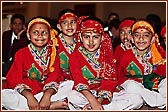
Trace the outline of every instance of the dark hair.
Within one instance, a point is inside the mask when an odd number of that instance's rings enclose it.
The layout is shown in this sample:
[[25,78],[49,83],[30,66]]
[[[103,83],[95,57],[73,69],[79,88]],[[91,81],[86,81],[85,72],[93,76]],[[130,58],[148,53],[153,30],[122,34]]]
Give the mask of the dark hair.
[[94,16],[88,16],[90,17],[85,17],[87,18],[83,19],[81,23],[88,20],[93,20],[99,22],[102,26],[103,28],[103,24],[104,25],[102,20]]
[[71,9],[65,9],[61,11],[58,15],[58,19],[59,21],[60,17],[66,13],[72,13],[76,15],[78,14],[73,10]]
[[161,29],[161,20],[160,16],[159,16],[155,14],[150,14],[146,16],[146,20],[150,22],[152,24],[155,31],[155,32],[159,34],[159,33]]
[[113,12],[108,15],[108,18],[109,20],[112,15],[116,16],[116,19],[119,19],[119,15],[117,13]]
[[108,27],[110,28],[107,30],[111,30],[113,26],[114,27],[116,28],[114,29],[118,29],[121,21],[118,19],[115,19],[111,20]]
[[21,19],[24,25],[25,23],[25,17],[21,14],[14,14],[11,19],[11,22],[12,24],[15,19]]
[[136,18],[131,17],[127,17],[121,20],[122,23],[124,20],[132,20],[137,21]]

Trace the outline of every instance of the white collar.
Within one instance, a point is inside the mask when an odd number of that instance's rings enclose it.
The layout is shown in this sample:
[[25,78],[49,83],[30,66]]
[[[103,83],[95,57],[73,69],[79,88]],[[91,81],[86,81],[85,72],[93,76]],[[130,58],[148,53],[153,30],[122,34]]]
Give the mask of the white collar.
[[12,46],[14,39],[17,39],[17,37],[14,32],[12,32],[11,45]]
[[17,34],[16,36],[14,32],[12,32],[12,36],[13,40],[16,39],[17,39]]

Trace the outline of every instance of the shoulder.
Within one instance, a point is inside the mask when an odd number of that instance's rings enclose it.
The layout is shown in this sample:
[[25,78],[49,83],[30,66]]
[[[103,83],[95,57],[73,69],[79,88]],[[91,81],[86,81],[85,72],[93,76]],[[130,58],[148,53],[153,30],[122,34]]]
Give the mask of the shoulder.
[[4,31],[3,34],[12,33],[12,30],[6,30],[8,31]]
[[6,36],[7,36],[11,35],[12,37],[12,30],[8,30],[3,32],[3,37]]
[[115,50],[118,51],[118,50],[122,50],[124,49],[120,46],[122,45],[118,45]]
[[127,57],[134,56],[132,49],[128,49],[130,50],[126,50],[123,54],[122,57]]
[[125,51],[124,50],[121,46],[122,45],[118,45],[115,49],[114,51],[114,55],[115,59],[116,57],[120,57]]
[[124,52],[123,53],[119,58],[119,62],[121,63],[126,62],[131,62],[129,61],[134,60],[134,56],[135,57],[132,51],[132,49],[128,49],[130,50],[127,50]]
[[27,55],[28,51],[29,53],[29,48],[27,47],[26,47],[19,49],[16,53],[16,55],[21,55],[19,54]]

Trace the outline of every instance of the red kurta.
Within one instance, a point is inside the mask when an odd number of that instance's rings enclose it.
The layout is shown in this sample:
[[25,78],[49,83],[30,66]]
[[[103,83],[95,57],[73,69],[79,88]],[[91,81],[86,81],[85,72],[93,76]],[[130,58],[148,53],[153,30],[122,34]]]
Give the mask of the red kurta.
[[117,62],[118,60],[125,51],[121,46],[121,44],[117,46],[115,51],[114,52],[114,58]]
[[[144,75],[144,68],[139,62],[133,53],[132,49],[125,51],[121,58],[118,61],[117,72],[118,70],[118,79],[119,85],[121,84],[125,81],[129,79],[131,80],[135,80],[139,82],[142,82],[143,80],[143,78],[139,75]],[[159,75],[160,76],[166,76],[166,62],[164,65],[154,66],[156,67],[152,69],[152,72]],[[135,78],[131,77],[133,78],[128,78],[125,76],[129,76],[131,75],[127,72],[129,72],[133,75],[134,75]],[[129,68],[134,67],[136,66],[136,71],[131,71],[131,69]],[[150,57],[149,62],[151,62],[152,58],[151,59]],[[135,72],[137,73],[134,73]]]
[[74,48],[69,47],[69,46],[64,39],[61,38],[62,34],[60,34],[58,38],[58,42],[59,46],[58,45],[57,55],[59,55],[60,59],[60,67],[62,70],[62,76],[64,76],[64,80],[68,80],[72,79],[69,69],[69,58],[72,52],[78,48],[79,44],[80,43],[76,41],[75,46]]
[[[74,86],[78,86],[82,84],[83,85],[87,85],[88,88],[87,89],[91,90],[95,90],[99,93],[102,90],[113,92],[115,89],[117,82],[116,77],[115,64],[112,64],[112,61],[111,59],[106,58],[106,57],[103,51],[100,51],[100,56],[98,60],[102,66],[101,65],[101,70],[100,72],[96,72],[93,68],[88,62],[84,56],[84,55],[79,49],[75,51],[74,52],[70,57],[70,63],[69,61],[70,66],[70,70],[71,72],[75,83]],[[114,72],[109,73],[107,72],[109,68]],[[111,62],[111,65],[107,65],[108,62]],[[104,103],[107,103],[108,100],[106,99]],[[80,88],[81,87],[77,88],[80,89]],[[110,60],[111,60],[111,61],[107,61]],[[84,89],[83,87],[82,89]]]
[[34,58],[30,52],[29,48],[27,47],[25,47],[17,52],[15,56],[14,61],[6,77],[7,79],[8,87],[14,89],[17,85],[18,84],[25,84],[29,86],[32,90],[32,93],[35,94],[39,93],[39,92],[43,91],[43,89],[44,85],[50,82],[54,82],[56,81],[58,82],[62,80],[61,78],[63,77],[59,76],[59,58],[56,58],[54,66],[55,70],[55,71],[46,75],[47,77],[45,81],[43,82],[39,82],[38,80],[30,79],[29,75],[28,74],[29,71],[32,67],[33,62],[35,67],[41,73],[41,77],[45,74],[42,69],[36,62],[34,59]]

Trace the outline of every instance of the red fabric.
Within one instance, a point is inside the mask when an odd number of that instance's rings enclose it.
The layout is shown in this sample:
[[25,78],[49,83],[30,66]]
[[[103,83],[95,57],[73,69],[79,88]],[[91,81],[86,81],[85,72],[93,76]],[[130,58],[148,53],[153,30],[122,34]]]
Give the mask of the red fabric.
[[32,93],[35,94],[39,93],[39,92],[43,91],[43,86],[47,83],[54,81],[58,82],[62,80],[62,77],[60,75],[59,70],[59,58],[56,58],[56,61],[54,65],[55,69],[55,71],[51,73],[50,73],[46,76],[48,77],[44,83],[39,82],[36,80],[31,80],[28,76],[28,72],[31,67],[32,67],[33,62],[35,66],[41,73],[43,73],[42,69],[39,66],[34,60],[34,59],[30,52],[28,47],[27,47],[18,51],[15,56],[14,61],[6,77],[7,79],[7,81],[8,87],[13,89],[15,88],[17,84],[25,84],[29,86],[32,90]]
[[[118,61],[117,69],[118,73],[118,80],[119,84],[118,82],[119,85],[126,81],[128,78],[126,78],[126,75],[128,75],[127,70],[126,70],[128,66],[131,62],[134,62],[140,69],[143,75],[144,73],[144,68],[138,61],[133,53],[131,49],[124,52],[124,53]],[[160,65],[156,67],[156,70],[153,70],[153,73],[155,73],[161,76],[166,76],[166,62],[164,65]],[[131,80],[135,80],[139,82],[143,81],[137,78],[131,78]],[[151,63],[151,58],[150,61]]]
[[[59,34],[58,40],[58,44],[59,44],[57,52],[58,57],[60,53],[64,52],[68,58],[69,58],[71,54],[69,54],[69,53],[64,46],[61,40],[60,41],[60,36]],[[67,73],[63,72],[63,69],[61,67],[62,71],[61,73],[63,77],[67,80],[71,80],[72,78],[71,74],[65,74]],[[80,45],[80,43],[78,42],[76,42],[76,44],[75,51]],[[78,35],[76,35],[73,37],[77,39],[79,37],[74,37],[76,36]]]
[[62,20],[66,19],[64,18],[75,17],[77,20],[78,18],[75,14],[71,13],[65,13],[65,14],[61,16],[59,20],[59,25],[62,21]]
[[135,21],[133,20],[124,20],[124,21],[120,23],[119,28],[120,31],[123,27],[131,27]]
[[165,26],[161,29],[161,33],[160,33],[163,38],[164,36],[164,35],[166,32],[166,26]]
[[81,32],[94,31],[92,32],[103,34],[104,32],[102,25],[98,22],[93,20],[87,20],[81,23]]
[[[96,90],[98,93],[100,90],[104,90],[113,92],[115,89],[117,83],[116,76],[116,72],[112,74],[113,73],[109,74],[106,74],[109,72],[107,72],[109,68],[107,67],[103,68],[99,75],[104,75],[104,78],[101,79],[101,83],[100,84],[96,84],[90,85],[88,83],[88,79],[87,79],[83,76],[82,71],[81,69],[85,66],[87,67],[92,74],[96,77],[98,77],[98,76],[97,72],[93,69],[92,68],[85,58],[83,56],[77,49],[76,51],[74,51],[70,57],[69,66],[70,64],[70,70],[72,74],[75,84],[74,86],[78,85],[80,83],[88,85],[88,87],[92,90]],[[111,66],[109,67],[112,67],[116,69],[115,66],[116,65],[112,63],[112,58],[106,58],[107,54],[106,56],[100,51],[101,52],[100,57],[98,60],[102,65],[104,67],[102,63],[103,60],[106,64],[107,63],[109,62]],[[106,100],[102,103],[106,103],[108,102],[109,104],[108,100]],[[108,76],[106,75],[110,75],[110,77]],[[107,78],[109,79],[106,79]]]
[[125,51],[124,50],[121,46],[122,45],[118,45],[115,50],[114,53],[114,58],[116,61],[117,63],[118,60]]
[[158,45],[156,46],[159,52],[162,57],[162,58],[166,59],[166,51],[164,49],[161,45]]
[[7,89],[8,88],[7,83],[8,82],[4,82],[3,84],[2,82],[2,89]]
[[77,29],[77,33],[79,33],[81,28],[80,27],[82,20],[88,17],[89,16],[82,16],[78,18],[78,24]]

